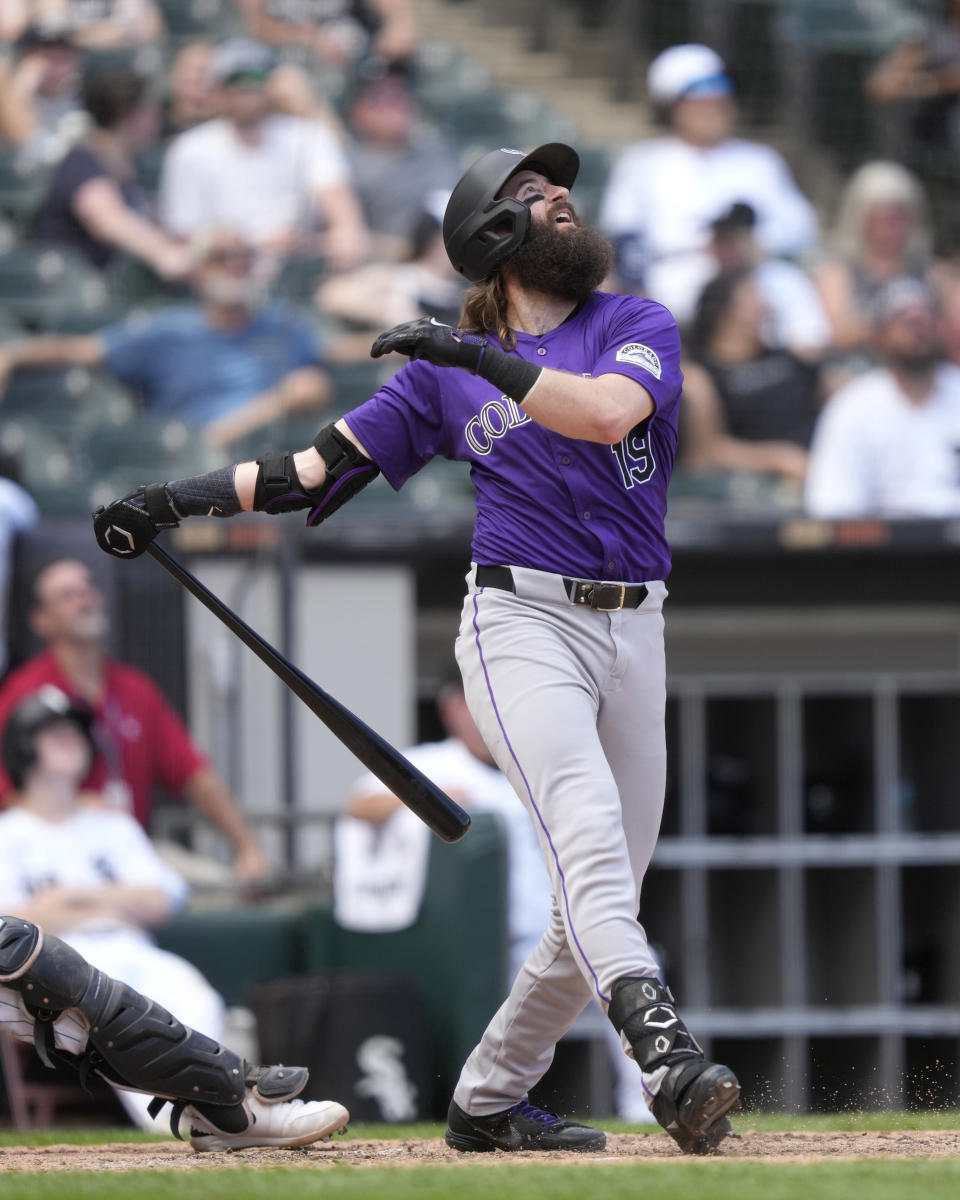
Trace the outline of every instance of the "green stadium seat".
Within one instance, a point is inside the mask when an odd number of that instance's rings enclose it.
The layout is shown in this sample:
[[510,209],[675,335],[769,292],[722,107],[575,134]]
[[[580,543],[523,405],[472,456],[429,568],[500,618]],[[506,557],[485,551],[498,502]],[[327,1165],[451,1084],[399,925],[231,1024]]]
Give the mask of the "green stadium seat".
[[511,144],[511,121],[506,109],[503,94],[497,91],[490,91],[451,98],[441,119],[445,133],[456,144],[483,144],[493,146]]
[[16,340],[24,336],[26,332],[23,325],[15,315],[6,311],[0,310],[0,343]]
[[491,74],[488,68],[463,53],[448,41],[426,39],[417,51],[415,80],[416,94],[421,104],[433,119],[442,119],[452,102],[459,97],[487,93],[492,86]]
[[103,277],[91,265],[68,250],[34,243],[13,248],[0,255],[0,304],[26,325],[42,330],[89,331],[106,322],[114,311],[112,299]]
[[71,367],[16,372],[9,380],[3,402],[3,414],[12,417],[25,417],[42,423],[46,429],[69,442],[94,426],[120,425],[130,420],[136,410],[136,402],[129,391],[110,377],[83,367]]
[[284,260],[273,284],[272,291],[275,296],[297,306],[312,307],[317,288],[327,272],[328,262],[325,257],[317,255],[296,255]]
[[407,506],[425,513],[437,512],[447,516],[460,511],[466,516],[472,515],[475,505],[475,493],[470,477],[469,467],[466,463],[436,458],[405,484],[400,494],[405,499]]
[[131,70],[147,78],[159,80],[168,62],[169,54],[164,41],[146,45],[86,48],[84,52],[84,73],[96,73],[102,71],[121,69]]
[[160,142],[145,149],[135,156],[134,163],[138,180],[142,187],[151,195],[156,195],[158,188],[163,164],[169,144],[165,142]]
[[380,361],[369,359],[362,359],[355,362],[328,364],[326,368],[331,377],[333,387],[331,409],[338,414],[344,413],[363,403],[376,393],[380,388],[395,372],[401,362],[388,360]]
[[97,424],[84,432],[79,452],[87,465],[90,478],[96,480],[94,499],[100,504],[130,491],[144,483],[159,479],[171,479],[203,473],[223,464],[223,454],[208,446],[196,429],[179,420],[165,419],[146,413],[140,413],[120,424]]
[[126,255],[117,255],[111,262],[106,272],[108,290],[118,309],[143,308],[172,303],[187,303],[195,300],[195,295],[186,282],[176,282],[164,280],[158,276],[142,261]]
[[22,228],[26,227],[35,215],[45,194],[50,173],[49,166],[26,162],[22,156],[9,149],[0,149],[0,214],[9,218]]
[[577,150],[580,157],[580,170],[571,196],[579,216],[590,223],[595,223],[611,168],[611,153],[608,148],[577,145]]
[[21,482],[33,496],[43,516],[68,516],[87,515],[90,510],[87,499],[90,483],[84,459],[62,438],[57,436],[39,421],[20,416],[6,416],[0,408],[0,451],[17,463]]
[[176,41],[182,41],[193,38],[220,38],[229,36],[240,31],[241,24],[238,10],[232,0],[157,0],[170,37]]

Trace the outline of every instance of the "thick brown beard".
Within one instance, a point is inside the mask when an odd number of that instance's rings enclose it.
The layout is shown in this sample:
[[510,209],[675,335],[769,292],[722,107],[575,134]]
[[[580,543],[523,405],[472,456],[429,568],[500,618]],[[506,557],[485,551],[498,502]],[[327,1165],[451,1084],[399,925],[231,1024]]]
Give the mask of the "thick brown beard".
[[532,222],[524,242],[508,261],[520,285],[525,289],[579,302],[586,300],[599,286],[611,269],[613,258],[613,247],[607,239],[588,227],[578,224],[575,230],[562,229],[551,223]]

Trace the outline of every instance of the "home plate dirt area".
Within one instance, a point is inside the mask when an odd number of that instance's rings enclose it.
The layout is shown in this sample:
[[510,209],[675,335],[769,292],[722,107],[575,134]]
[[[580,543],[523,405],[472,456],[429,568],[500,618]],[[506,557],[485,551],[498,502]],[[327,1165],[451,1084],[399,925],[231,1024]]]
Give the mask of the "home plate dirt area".
[[[441,1139],[367,1140],[340,1138],[301,1150],[252,1149],[236,1152],[194,1154],[187,1145],[178,1143],[106,1144],[98,1146],[57,1145],[40,1147],[0,1147],[0,1171],[62,1171],[207,1170],[228,1167],[258,1168],[279,1166],[318,1170],[342,1164],[357,1167],[410,1167],[434,1163],[446,1166],[492,1166],[524,1163],[602,1164],[628,1160],[677,1161],[684,1157],[665,1135],[609,1134],[605,1152],[577,1155],[559,1152],[541,1152],[467,1154],[449,1149]],[[702,1161],[739,1160],[763,1160],[787,1163],[845,1159],[960,1158],[960,1129],[952,1131],[787,1132],[763,1133],[745,1131],[727,1142],[721,1154]]]

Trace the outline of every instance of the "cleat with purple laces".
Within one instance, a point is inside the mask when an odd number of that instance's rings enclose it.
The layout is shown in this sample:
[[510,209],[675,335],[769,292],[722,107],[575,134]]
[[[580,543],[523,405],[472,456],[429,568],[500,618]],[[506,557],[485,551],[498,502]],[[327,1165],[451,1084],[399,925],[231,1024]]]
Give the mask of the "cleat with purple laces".
[[559,1150],[579,1152],[599,1151],[605,1149],[606,1139],[603,1131],[568,1121],[525,1100],[505,1110],[487,1116],[477,1117],[468,1115],[454,1101],[450,1104],[445,1142],[452,1148],[466,1152],[515,1151],[548,1151]]

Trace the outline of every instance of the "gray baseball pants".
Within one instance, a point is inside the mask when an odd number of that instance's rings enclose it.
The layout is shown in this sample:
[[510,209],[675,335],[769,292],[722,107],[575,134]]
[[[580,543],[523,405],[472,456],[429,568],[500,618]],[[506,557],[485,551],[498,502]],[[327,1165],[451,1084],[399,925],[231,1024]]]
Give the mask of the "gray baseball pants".
[[[658,967],[637,917],[640,887],[658,837],[665,787],[665,677],[662,606],[667,590],[662,582],[647,583],[649,594],[639,608],[606,613],[571,604],[560,575],[512,567],[516,592],[477,587],[471,568],[456,650],[469,708],[491,752],[531,815],[554,889],[551,924],[519,972],[509,994],[465,1064],[453,1098],[471,1116],[491,1115],[524,1099],[550,1066],[555,1046],[593,997],[606,1009],[612,984],[624,975],[657,975]],[[662,1071],[647,1081],[652,1095]]]

